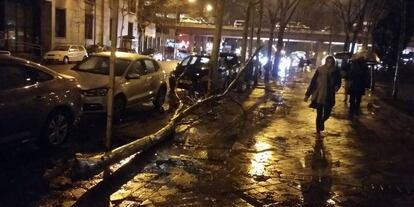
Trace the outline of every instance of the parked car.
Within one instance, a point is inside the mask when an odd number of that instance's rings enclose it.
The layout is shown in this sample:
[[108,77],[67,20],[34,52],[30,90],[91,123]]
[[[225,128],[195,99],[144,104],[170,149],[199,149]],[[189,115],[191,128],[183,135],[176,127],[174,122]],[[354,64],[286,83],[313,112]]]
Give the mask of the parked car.
[[120,52],[130,53],[137,54],[136,50],[135,49],[127,48],[117,48],[117,51]]
[[[119,120],[123,114],[126,108],[129,108],[146,101],[151,100],[156,107],[161,107],[164,103],[167,90],[166,79],[166,73],[159,65],[157,61],[149,57],[130,53],[116,52],[115,75],[114,109],[115,119]],[[107,95],[109,83],[109,66],[110,52],[103,52],[91,56],[87,59],[73,67],[71,70],[64,72],[75,77],[79,80],[80,85],[84,102],[83,109],[85,113],[99,113],[106,112],[107,108]]]
[[88,55],[88,56],[98,53],[103,52],[108,50],[105,50],[106,48],[99,45],[90,45],[86,47],[86,48]]
[[157,50],[152,48],[149,48],[145,50],[142,52],[142,56],[143,55],[149,56],[153,58],[157,61],[162,61],[163,59],[162,53],[158,52]]
[[[180,77],[176,87],[188,90],[191,92],[197,92],[203,94],[207,91],[208,81],[208,76],[210,68],[210,63],[211,57],[203,55],[190,55],[177,65],[176,69],[172,72],[170,78],[174,80]],[[240,69],[240,63],[237,55],[228,53],[221,53],[220,55],[218,68],[218,85],[220,89],[226,88],[231,81],[235,78]]]
[[402,54],[401,56],[401,60],[404,65],[410,65],[414,64],[414,52],[411,52],[407,54]]
[[75,78],[67,75],[59,74],[39,64],[34,63],[27,60],[5,55],[0,55],[0,144],[30,138],[35,138],[44,144],[51,146],[57,146],[66,140],[74,124],[78,121],[81,114],[81,91]]
[[57,46],[52,50],[46,53],[43,57],[44,61],[47,62],[53,62],[53,61],[57,62],[61,62],[65,64],[67,64],[72,61],[81,61],[89,56],[86,50],[83,46],[77,45],[59,45],[61,46]]
[[176,53],[176,59],[181,60],[182,60],[189,56],[191,54],[186,50],[182,50],[178,49]]
[[350,66],[350,61],[352,57],[353,54],[350,52],[338,52],[334,54],[334,55],[336,62],[337,67],[341,70],[342,76],[344,77],[346,72],[347,72]]

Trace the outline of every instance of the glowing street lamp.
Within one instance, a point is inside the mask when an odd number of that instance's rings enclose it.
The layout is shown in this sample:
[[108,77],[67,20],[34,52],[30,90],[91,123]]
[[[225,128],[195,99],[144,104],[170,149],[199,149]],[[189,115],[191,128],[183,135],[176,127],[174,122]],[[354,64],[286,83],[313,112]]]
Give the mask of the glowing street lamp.
[[188,0],[189,3],[193,3],[197,1],[196,0]]
[[207,4],[206,7],[207,12],[211,12],[213,10],[213,6],[211,4]]

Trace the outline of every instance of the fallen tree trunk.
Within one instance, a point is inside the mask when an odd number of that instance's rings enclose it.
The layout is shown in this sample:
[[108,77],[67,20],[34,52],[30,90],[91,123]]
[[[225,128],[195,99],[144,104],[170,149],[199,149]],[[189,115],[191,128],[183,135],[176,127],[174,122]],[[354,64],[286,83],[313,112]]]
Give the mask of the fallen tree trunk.
[[[234,80],[229,85],[223,93],[210,96],[184,109],[184,103],[180,100],[180,104],[171,120],[161,129],[154,133],[119,147],[107,153],[87,158],[83,158],[79,155],[75,157],[75,164],[72,168],[72,177],[82,178],[97,174],[112,165],[139,152],[142,152],[153,147],[166,139],[175,132],[175,129],[182,119],[186,117],[202,106],[212,103],[225,97],[229,94],[232,89],[236,88],[242,73],[246,69],[245,65],[239,72]],[[249,63],[258,53],[262,47],[259,47],[249,59],[247,63]]]

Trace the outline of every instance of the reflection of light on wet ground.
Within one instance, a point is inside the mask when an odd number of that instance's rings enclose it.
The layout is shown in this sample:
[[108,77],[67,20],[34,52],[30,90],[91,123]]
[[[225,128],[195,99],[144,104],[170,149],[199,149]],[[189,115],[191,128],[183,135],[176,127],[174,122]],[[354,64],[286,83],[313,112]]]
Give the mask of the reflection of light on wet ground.
[[271,160],[272,155],[272,151],[264,151],[271,147],[269,144],[261,141],[258,141],[255,145],[255,150],[259,151],[258,152],[254,154],[251,160],[251,163],[249,173],[251,175],[264,175],[265,173],[265,167]]
[[137,153],[134,154],[126,158],[115,164],[111,166],[110,167],[111,170],[114,171],[115,171],[127,163],[132,159],[134,158]]

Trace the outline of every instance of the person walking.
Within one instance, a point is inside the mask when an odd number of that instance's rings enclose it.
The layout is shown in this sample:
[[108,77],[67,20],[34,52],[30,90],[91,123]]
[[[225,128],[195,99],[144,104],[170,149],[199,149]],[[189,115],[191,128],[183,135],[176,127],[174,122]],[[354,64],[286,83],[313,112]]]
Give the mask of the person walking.
[[341,79],[340,72],[335,65],[335,60],[333,56],[328,56],[325,60],[325,64],[317,68],[317,69],[312,79],[306,92],[304,101],[307,102],[310,96],[311,98],[311,103],[309,107],[313,108],[317,110],[316,123],[316,130],[318,137],[322,130],[323,132],[325,127],[324,123],[330,117],[332,109],[335,104],[335,94],[339,89],[341,85]]
[[352,60],[350,69],[348,73],[348,81],[349,86],[348,90],[350,106],[349,111],[349,115],[352,119],[354,115],[358,116],[360,113],[360,106],[363,94],[365,96],[365,88],[369,88],[369,84],[368,67],[364,57],[360,55],[356,55]]

